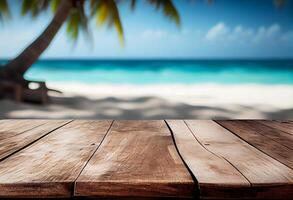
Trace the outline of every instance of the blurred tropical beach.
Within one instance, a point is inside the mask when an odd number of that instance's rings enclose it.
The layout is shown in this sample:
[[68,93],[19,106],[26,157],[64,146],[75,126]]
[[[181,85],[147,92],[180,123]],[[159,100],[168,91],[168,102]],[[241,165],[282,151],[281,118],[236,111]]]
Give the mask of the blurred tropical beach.
[[231,1],[227,0],[209,1],[144,0],[138,1],[93,0],[84,1],[78,0],[35,0],[10,1],[0,0],[0,118],[43,118],[60,119],[64,118],[93,119],[258,119],[293,119],[293,0]]
[[203,119],[217,118],[233,119],[237,118],[242,119],[248,118],[253,119],[287,119],[293,117],[293,60],[182,60],[44,60],[36,63],[25,77],[32,80],[46,81],[49,87],[62,91],[62,94],[50,92],[51,99],[48,105],[37,105],[29,103],[16,103],[9,100],[1,100],[1,118],[63,118],[128,119],[176,119],[180,118]]

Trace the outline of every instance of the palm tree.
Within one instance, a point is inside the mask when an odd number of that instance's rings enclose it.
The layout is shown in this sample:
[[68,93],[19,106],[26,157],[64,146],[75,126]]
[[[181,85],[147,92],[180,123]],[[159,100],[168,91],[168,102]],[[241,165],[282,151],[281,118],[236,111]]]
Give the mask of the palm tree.
[[[36,39],[15,58],[13,59],[4,66],[0,67],[0,80],[4,79],[17,82],[25,85],[27,83],[24,77],[25,73],[47,48],[57,33],[64,23],[67,23],[67,30],[68,36],[75,40],[78,38],[80,30],[89,31],[88,23],[91,18],[96,18],[98,25],[108,25],[115,28],[118,34],[120,40],[123,44],[124,39],[123,28],[120,18],[118,4],[121,3],[130,2],[131,8],[134,9],[136,4],[136,0],[59,0],[22,0],[22,15],[30,14],[34,17],[36,17],[45,10],[51,7],[54,12],[54,16],[53,18],[47,27],[40,35],[37,39]],[[178,25],[180,24],[180,18],[175,6],[171,0],[146,0],[150,5],[155,6],[158,10],[162,10],[164,14]],[[0,22],[10,17],[10,14],[7,0],[0,0]],[[285,4],[285,0],[274,0],[277,7],[281,7]],[[85,11],[88,6],[91,12]],[[208,2],[212,2],[212,0],[207,0]]]
[[[123,44],[124,39],[123,28],[120,18],[118,4],[121,3],[130,2],[131,8],[134,9],[136,4],[136,0],[127,1],[123,0],[22,0],[22,14],[25,15],[30,14],[34,17],[36,17],[45,10],[51,7],[54,13],[54,17],[43,32],[15,58],[10,61],[4,66],[0,68],[0,79],[4,79],[14,81],[25,85],[27,83],[24,77],[25,72],[37,61],[40,56],[47,48],[63,24],[67,23],[67,32],[69,37],[75,40],[77,39],[81,30],[88,32],[89,30],[88,24],[90,19],[96,18],[98,25],[107,25],[116,29],[120,40]],[[178,26],[180,23],[180,17],[172,1],[173,0],[146,0],[150,5],[155,6],[158,10],[162,10],[167,17],[176,22]],[[9,16],[8,1],[4,0],[0,0],[0,20],[3,20],[4,18]],[[89,7],[90,11],[86,12],[86,7]]]

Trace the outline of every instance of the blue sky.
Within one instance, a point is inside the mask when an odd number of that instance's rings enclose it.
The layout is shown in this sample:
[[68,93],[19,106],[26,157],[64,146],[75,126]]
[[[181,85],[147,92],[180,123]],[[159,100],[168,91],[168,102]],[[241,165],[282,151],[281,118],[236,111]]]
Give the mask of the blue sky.
[[[125,36],[125,47],[120,46],[115,30],[95,26],[95,20],[91,24],[93,38],[92,42],[81,36],[75,45],[66,35],[64,27],[62,28],[50,46],[42,56],[42,58],[196,58],[293,58],[293,0],[287,0],[287,5],[281,9],[277,9],[272,0],[216,0],[210,5],[202,0],[193,1],[175,0],[174,2],[181,16],[181,27],[179,28],[159,11],[141,1],[133,13],[130,9],[128,3],[119,5]],[[15,4],[12,9],[13,20],[0,25],[0,58],[10,58],[15,56],[39,34],[46,26],[52,17],[50,12],[45,13],[35,20],[17,15],[18,11]]]

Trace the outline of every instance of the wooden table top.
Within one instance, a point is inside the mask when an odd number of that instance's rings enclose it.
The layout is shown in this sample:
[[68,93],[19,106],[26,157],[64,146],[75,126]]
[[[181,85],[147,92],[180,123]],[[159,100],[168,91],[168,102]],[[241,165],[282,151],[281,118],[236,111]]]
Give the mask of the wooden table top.
[[125,198],[158,198],[162,197],[208,199],[293,199],[293,121],[235,120],[222,120],[218,121],[206,120],[155,120],[141,121],[83,120],[0,120],[0,198],[59,198],[82,197]]

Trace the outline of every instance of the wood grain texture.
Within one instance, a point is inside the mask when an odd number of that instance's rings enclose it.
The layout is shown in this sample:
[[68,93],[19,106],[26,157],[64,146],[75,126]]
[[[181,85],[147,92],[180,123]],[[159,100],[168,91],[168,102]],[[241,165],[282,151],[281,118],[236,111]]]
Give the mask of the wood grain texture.
[[194,183],[191,176],[179,156],[174,145],[171,134],[164,121],[115,121],[110,131],[103,142],[100,147],[91,159],[77,180],[75,186],[75,195],[79,196],[114,197],[112,196],[127,197],[192,197],[194,190]]
[[77,120],[70,123],[53,132],[21,151],[0,162],[0,198],[9,197],[67,197],[71,196],[74,182],[93,153],[98,147],[110,126],[111,121],[81,121]]
[[0,161],[12,154],[16,152],[42,137],[52,131],[69,122],[65,120],[5,120],[5,122],[0,125]]
[[[257,124],[245,121],[237,120],[230,121],[218,121],[217,122],[237,135],[247,142],[268,155],[289,167],[289,168],[293,169],[293,152],[292,148],[286,147],[291,145],[292,146],[292,141],[290,142],[291,139],[288,137],[284,137],[279,134],[280,138],[276,137],[277,132],[270,128],[266,127],[256,127],[260,124]],[[281,144],[283,141],[287,145],[285,146]],[[289,134],[285,134],[289,136]]]
[[264,124],[265,125],[276,129],[290,134],[293,135],[293,122],[288,121],[284,121],[268,120],[259,120],[259,122]]
[[[289,134],[286,132],[273,128],[269,126],[265,125],[259,121],[255,120],[237,120],[234,122],[239,123],[243,126],[248,127],[249,127],[249,130],[262,135],[265,138],[269,140],[273,140],[281,145],[285,146],[293,150],[293,140],[293,135]],[[292,155],[293,153],[293,151],[292,150]]]
[[174,136],[175,142],[180,154],[187,165],[197,180],[200,191],[199,196],[201,198],[223,198],[228,196],[232,198],[243,198],[250,194],[247,192],[250,187],[250,183],[236,168],[223,158],[217,155],[206,149],[205,144],[200,143],[194,136],[186,125],[183,120],[166,120]]
[[[35,127],[43,124],[46,123],[46,120],[0,120],[0,131],[2,132],[7,131],[5,132],[13,131],[21,133],[22,132],[26,131]],[[6,134],[0,134],[3,136]]]
[[277,198],[275,199],[283,198],[285,199],[293,196],[293,171],[281,163],[265,154],[242,140],[229,131],[212,121],[198,120],[186,120],[187,124],[196,138],[210,151],[224,158],[228,161],[243,174],[250,183],[252,187],[250,194],[252,198]]

